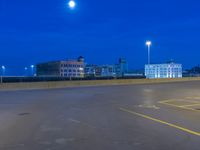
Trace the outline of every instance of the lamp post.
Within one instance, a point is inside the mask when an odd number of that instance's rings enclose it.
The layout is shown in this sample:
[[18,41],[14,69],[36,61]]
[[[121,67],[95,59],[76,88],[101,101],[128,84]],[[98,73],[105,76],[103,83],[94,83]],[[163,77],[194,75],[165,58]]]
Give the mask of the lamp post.
[[5,73],[5,66],[1,66],[2,71],[1,78],[0,82],[3,83],[3,77]]
[[2,74],[4,77],[5,73],[5,66],[2,66]]
[[29,66],[31,67],[31,76],[34,76],[34,65]]
[[146,43],[148,50],[148,64],[152,63],[150,61],[150,48],[152,44],[151,41],[147,41]]
[[28,68],[26,67],[24,68],[25,72],[25,76],[27,76],[27,72]]

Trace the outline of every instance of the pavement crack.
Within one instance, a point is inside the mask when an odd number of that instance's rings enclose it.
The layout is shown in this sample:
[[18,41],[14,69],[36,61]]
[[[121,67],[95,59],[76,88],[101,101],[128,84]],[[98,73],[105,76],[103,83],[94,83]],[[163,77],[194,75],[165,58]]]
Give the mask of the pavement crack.
[[30,115],[31,113],[26,112],[24,113],[20,113],[17,115],[21,116]]

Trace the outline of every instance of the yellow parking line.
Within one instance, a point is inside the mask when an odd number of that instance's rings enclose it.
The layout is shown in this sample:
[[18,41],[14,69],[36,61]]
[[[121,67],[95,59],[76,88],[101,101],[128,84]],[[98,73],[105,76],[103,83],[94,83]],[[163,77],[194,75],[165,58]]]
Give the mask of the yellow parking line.
[[199,101],[191,100],[181,99],[179,100],[173,100],[175,101],[179,101],[180,103],[180,101],[184,102],[193,103],[200,103]]
[[183,107],[180,108],[193,111],[198,112],[200,112],[200,110],[195,109],[188,107],[181,106]]
[[164,124],[173,128],[175,128],[181,130],[185,132],[193,135],[200,136],[200,133],[195,131],[193,131],[191,130],[177,125],[163,121],[149,116],[135,112],[124,108],[119,108],[120,110],[128,113],[133,114],[140,117],[154,121],[159,123]]
[[185,99],[181,101],[192,103],[200,103],[200,101],[192,100],[188,100]]
[[160,102],[167,103],[165,102],[177,101],[174,99],[170,99],[166,100],[158,101]]
[[189,107],[196,106],[200,105],[200,103],[196,104],[192,104],[188,105],[181,105],[181,107]]
[[185,97],[188,99],[195,99],[200,100],[200,97]]
[[171,104],[163,102],[158,102],[158,103],[170,106],[183,109],[190,110],[198,112],[200,112],[199,110],[196,110],[188,107],[175,105],[176,104]]
[[186,97],[186,99],[193,99],[193,97]]
[[200,101],[191,100],[183,99],[168,99],[170,100],[166,100],[158,101],[163,103],[172,102],[176,102],[176,101],[180,102],[180,101],[192,103],[200,103]]

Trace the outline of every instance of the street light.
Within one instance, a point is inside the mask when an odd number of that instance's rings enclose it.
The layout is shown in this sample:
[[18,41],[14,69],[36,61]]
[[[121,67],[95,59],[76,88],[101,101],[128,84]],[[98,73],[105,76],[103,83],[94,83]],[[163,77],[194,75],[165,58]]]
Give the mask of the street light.
[[150,48],[152,44],[152,42],[151,41],[147,41],[146,44],[148,48],[148,64],[150,64]]
[[31,67],[31,75],[34,75],[34,65],[29,66]]
[[76,4],[74,0],[70,0],[68,3],[69,8],[74,9],[76,5]]
[[27,76],[27,72],[28,68],[26,67],[24,68],[25,72],[25,76]]
[[5,66],[1,66],[3,72],[3,74],[6,68]]
[[5,66],[2,66],[2,76],[4,76],[5,72]]
[[3,83],[3,78],[5,71],[5,66],[1,66],[2,72],[0,82]]

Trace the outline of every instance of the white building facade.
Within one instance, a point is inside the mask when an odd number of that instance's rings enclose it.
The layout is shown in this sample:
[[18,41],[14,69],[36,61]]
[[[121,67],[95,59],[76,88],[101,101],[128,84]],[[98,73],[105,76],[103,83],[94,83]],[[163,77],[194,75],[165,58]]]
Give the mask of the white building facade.
[[182,78],[182,64],[170,63],[166,63],[164,64],[151,64],[145,65],[145,74],[146,78],[153,78],[151,79],[156,78]]

